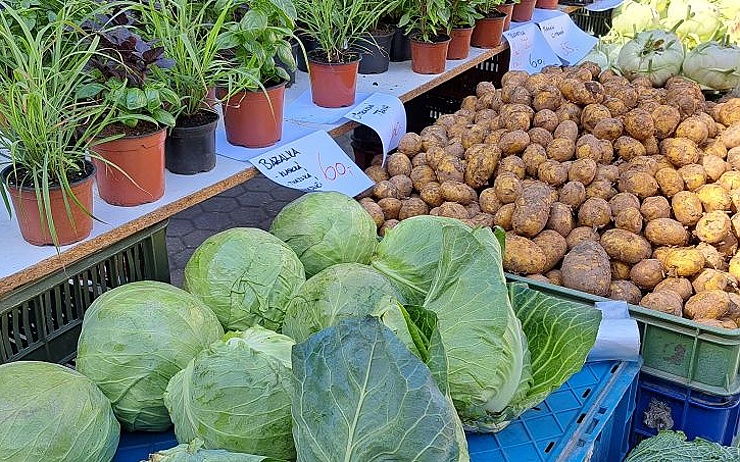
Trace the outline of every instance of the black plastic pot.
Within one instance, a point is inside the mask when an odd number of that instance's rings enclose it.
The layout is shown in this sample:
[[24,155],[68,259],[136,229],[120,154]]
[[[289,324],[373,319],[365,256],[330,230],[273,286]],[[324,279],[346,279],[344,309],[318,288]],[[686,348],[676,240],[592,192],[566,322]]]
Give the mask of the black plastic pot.
[[210,171],[216,165],[215,132],[218,121],[218,115],[210,110],[201,112],[207,115],[209,121],[203,125],[188,127],[173,127],[165,142],[165,166],[171,173],[189,175]]
[[386,72],[388,69],[390,60],[391,44],[396,30],[389,30],[391,31],[380,33],[372,33],[372,38],[368,37],[367,41],[363,41],[358,47],[362,56],[358,70],[359,74],[376,74]]
[[[305,34],[297,34],[298,38],[301,42],[306,51],[306,55],[311,51],[316,49],[320,46],[317,41],[311,37]],[[308,67],[305,58],[299,47],[296,58],[298,71],[308,72]]]
[[397,28],[393,36],[391,47],[390,61],[395,62],[407,61],[411,59],[411,47],[409,35],[405,34],[401,28]]

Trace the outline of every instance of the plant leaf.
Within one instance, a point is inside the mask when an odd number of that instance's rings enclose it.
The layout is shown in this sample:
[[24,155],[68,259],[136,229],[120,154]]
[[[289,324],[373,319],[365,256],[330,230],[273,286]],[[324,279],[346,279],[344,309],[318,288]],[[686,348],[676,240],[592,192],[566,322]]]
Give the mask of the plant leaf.
[[143,108],[147,106],[148,100],[146,93],[142,90],[138,88],[128,88],[125,90],[126,100],[126,109],[133,111]]

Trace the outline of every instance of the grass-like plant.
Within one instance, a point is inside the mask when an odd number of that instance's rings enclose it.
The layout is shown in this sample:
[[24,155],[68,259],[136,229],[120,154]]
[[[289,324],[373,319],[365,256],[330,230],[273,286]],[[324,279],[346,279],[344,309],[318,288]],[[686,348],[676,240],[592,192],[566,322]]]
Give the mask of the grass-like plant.
[[[28,24],[11,5],[0,2],[3,11],[0,15],[0,120],[0,146],[6,164],[11,166],[10,172],[3,180],[8,185],[33,189],[38,197],[38,210],[22,213],[39,213],[41,220],[48,228],[53,242],[58,243],[50,202],[50,190],[54,187],[62,188],[66,212],[71,217],[72,204],[85,209],[72,192],[71,182],[86,175],[86,156],[91,155],[87,144],[98,135],[103,125],[89,123],[94,120],[105,123],[110,117],[110,109],[106,104],[77,101],[77,89],[89,82],[88,62],[97,54],[98,40],[88,40],[75,33],[75,19],[80,4],[72,1],[65,6],[46,24]],[[12,214],[8,190],[0,189],[8,213]]]
[[398,0],[296,0],[295,2],[303,31],[319,43],[320,55],[316,55],[328,63],[337,63],[346,62],[352,54],[350,50],[352,45],[362,41],[365,33],[378,23],[379,19],[397,7]]
[[410,0],[407,5],[407,9],[399,21],[399,26],[405,29],[408,34],[411,34],[414,39],[425,42],[432,42],[437,36],[449,33],[451,26],[451,7],[448,0]]

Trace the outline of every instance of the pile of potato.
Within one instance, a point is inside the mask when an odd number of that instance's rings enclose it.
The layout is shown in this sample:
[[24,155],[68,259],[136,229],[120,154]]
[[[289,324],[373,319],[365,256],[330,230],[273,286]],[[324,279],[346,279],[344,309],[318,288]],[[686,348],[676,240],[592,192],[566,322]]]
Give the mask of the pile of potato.
[[478,83],[475,96],[467,96],[456,113],[443,115],[419,133],[405,133],[396,152],[382,166],[378,155],[366,172],[377,184],[359,200],[374,219],[381,235],[405,218],[425,214],[458,218],[473,226],[502,226],[507,232],[503,265],[506,271],[688,318],[716,327],[737,328],[740,323],[740,255],[736,255],[740,224],[740,98],[718,103],[706,102],[699,86],[681,78],[671,78],[664,88],[653,88],[648,78],[627,79],[588,62],[575,67],[551,67],[536,75],[515,71],[504,74],[499,90],[490,82]]

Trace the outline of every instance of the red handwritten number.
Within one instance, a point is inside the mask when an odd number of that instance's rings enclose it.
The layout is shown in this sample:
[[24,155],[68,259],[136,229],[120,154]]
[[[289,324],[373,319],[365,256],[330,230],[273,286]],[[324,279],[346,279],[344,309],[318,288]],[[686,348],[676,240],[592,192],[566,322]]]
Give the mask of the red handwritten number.
[[328,181],[335,181],[338,177],[346,175],[354,176],[353,174],[352,167],[348,166],[341,162],[338,162],[333,165],[326,167],[322,164],[320,152],[317,152],[317,160],[321,171],[324,178]]

